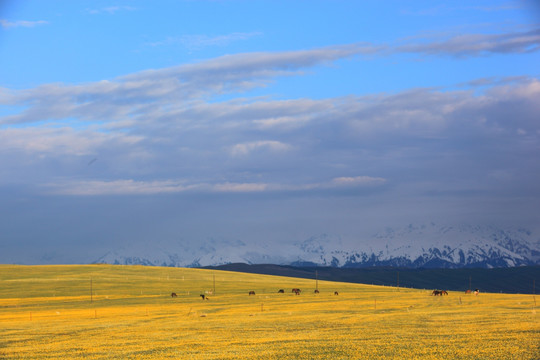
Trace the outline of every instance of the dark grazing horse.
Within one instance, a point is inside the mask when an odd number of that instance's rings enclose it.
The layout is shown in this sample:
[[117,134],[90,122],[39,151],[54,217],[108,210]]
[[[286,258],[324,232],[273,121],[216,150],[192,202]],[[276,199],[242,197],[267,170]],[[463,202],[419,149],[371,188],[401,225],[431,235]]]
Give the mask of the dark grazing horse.
[[293,288],[292,291],[293,292],[297,295],[300,295],[301,291],[301,290],[297,288]]
[[253,295],[257,295],[255,293],[255,291],[249,291],[249,296]]
[[177,296],[177,294],[173,292],[172,294],[171,292],[171,297],[176,298]]
[[277,292],[280,293],[284,293],[284,289],[281,289]]
[[339,295],[338,291],[336,291],[335,290],[334,295]]
[[319,294],[319,290],[317,289],[315,289],[314,292],[315,294]]
[[202,300],[208,300],[210,299],[203,294],[199,295],[201,296]]
[[448,295],[448,292],[444,290],[433,290],[432,295],[433,296],[439,296]]

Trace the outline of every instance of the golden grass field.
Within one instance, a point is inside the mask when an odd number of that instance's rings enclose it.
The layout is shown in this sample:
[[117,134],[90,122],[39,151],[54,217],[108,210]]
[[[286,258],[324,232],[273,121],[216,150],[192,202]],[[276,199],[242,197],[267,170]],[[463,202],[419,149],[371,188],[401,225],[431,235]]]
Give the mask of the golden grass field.
[[[99,265],[61,266],[24,266],[0,265],[0,359],[7,359],[231,359],[540,359],[540,325],[533,295],[517,295],[482,293],[478,296],[452,292],[443,297],[430,296],[431,291],[323,281],[317,282],[321,294],[314,294],[316,282],[312,280],[197,269]],[[291,293],[292,288],[303,289],[299,297]],[[210,300],[203,301],[199,295],[206,292]],[[256,291],[256,296],[247,296],[250,290]],[[178,293],[178,298],[171,298],[171,292]]]

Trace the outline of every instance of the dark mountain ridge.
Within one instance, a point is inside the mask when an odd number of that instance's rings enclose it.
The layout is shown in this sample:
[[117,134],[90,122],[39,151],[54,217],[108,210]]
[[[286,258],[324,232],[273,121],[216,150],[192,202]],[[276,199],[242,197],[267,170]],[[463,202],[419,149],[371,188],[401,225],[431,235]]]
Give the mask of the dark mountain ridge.
[[343,268],[315,266],[294,266],[284,265],[235,263],[223,265],[203,267],[207,269],[211,269],[291,277],[313,279],[315,288],[315,279],[332,281],[345,282],[424,289],[442,289],[463,292],[468,289],[479,289],[483,292],[532,294],[536,292],[536,280],[540,278],[540,266],[527,266],[507,268],[462,268],[458,269],[426,268],[414,269],[410,268],[388,267]]

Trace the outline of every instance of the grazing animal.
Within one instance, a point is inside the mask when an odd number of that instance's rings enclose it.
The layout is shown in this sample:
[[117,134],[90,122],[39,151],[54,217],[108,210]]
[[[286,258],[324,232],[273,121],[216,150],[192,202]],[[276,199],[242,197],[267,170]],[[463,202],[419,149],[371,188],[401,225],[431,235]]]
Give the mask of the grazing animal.
[[338,291],[336,291],[335,290],[334,295],[339,295]]
[[466,289],[465,294],[471,294],[471,290],[469,290],[471,289],[467,290]]
[[475,289],[474,294],[475,292],[475,294],[477,297],[479,293],[479,289]]
[[277,292],[280,293],[284,293],[284,289],[281,289]]
[[319,290],[317,289],[315,289],[314,292],[315,294],[319,294]]
[[433,290],[432,295],[435,296],[439,296],[448,295],[448,292],[444,290]]
[[249,296],[254,295],[255,295],[255,291],[249,291]]
[[173,292],[172,294],[171,292],[171,297],[175,298],[176,296],[177,298],[177,294]]
[[202,300],[209,300],[209,298],[203,294],[199,295],[201,296]]
[[297,288],[293,288],[295,289],[292,289],[292,293],[293,291],[296,295],[300,295],[301,290]]

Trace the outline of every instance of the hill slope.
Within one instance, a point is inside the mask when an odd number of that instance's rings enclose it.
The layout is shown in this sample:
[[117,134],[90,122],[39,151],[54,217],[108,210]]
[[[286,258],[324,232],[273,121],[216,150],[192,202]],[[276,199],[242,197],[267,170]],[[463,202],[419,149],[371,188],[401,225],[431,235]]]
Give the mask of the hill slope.
[[531,294],[536,291],[536,283],[540,278],[540,266],[490,269],[475,268],[461,269],[418,269],[379,267],[354,269],[350,268],[316,267],[303,267],[268,265],[229,264],[206,268],[222,270],[295,277],[333,281],[339,281],[377,285],[394,286],[424,289],[442,289],[460,291],[477,288],[485,292]]
[[[466,296],[452,292],[447,296],[431,296],[430,291],[322,281],[318,282],[319,293],[314,292],[315,280],[201,269],[97,265],[73,266],[0,266],[0,359],[33,359],[181,359],[207,360],[236,359],[473,359],[536,359],[538,352],[538,336],[540,325],[536,316],[534,297],[527,295],[482,293],[478,296]],[[291,287],[302,288],[301,296],[291,293]],[[200,293],[209,295],[210,300],[201,300]],[[177,297],[171,297],[171,291],[177,292]],[[288,289],[283,293],[277,292],[281,288]],[[248,295],[248,291],[254,291],[256,295]]]

